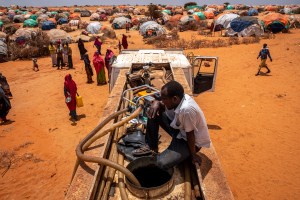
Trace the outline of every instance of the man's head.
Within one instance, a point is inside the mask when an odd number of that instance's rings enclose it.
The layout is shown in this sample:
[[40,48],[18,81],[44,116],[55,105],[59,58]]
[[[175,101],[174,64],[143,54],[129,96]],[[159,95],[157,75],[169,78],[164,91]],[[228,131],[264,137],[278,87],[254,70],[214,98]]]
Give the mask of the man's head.
[[181,84],[175,81],[170,81],[162,87],[161,92],[161,99],[164,104],[167,108],[168,109],[174,109],[179,105],[181,101],[184,96],[184,90]]
[[266,48],[267,46],[267,44],[265,42],[263,45],[263,48]]

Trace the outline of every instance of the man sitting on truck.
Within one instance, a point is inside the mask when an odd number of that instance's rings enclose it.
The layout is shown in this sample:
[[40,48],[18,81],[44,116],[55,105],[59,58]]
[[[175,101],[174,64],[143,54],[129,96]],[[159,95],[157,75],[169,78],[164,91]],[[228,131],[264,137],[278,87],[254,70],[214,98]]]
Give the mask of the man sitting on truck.
[[161,101],[155,100],[150,107],[147,114],[148,118],[146,132],[146,144],[140,148],[135,150],[132,152],[134,156],[143,156],[148,155],[154,152],[158,154],[159,126],[160,126],[173,138],[168,148],[161,153],[157,155],[157,160],[159,165],[164,168],[170,168],[180,163],[190,157],[191,157],[193,163],[197,162],[201,164],[201,159],[196,153],[203,147],[209,148],[211,143],[207,125],[203,112],[191,96],[184,94],[184,90],[181,84],[175,81],[171,81],[164,85],[161,90]]

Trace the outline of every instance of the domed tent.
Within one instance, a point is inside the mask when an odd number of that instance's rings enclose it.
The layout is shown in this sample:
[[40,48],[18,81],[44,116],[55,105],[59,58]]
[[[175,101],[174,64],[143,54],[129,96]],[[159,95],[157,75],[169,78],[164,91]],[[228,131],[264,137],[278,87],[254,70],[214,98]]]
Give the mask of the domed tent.
[[169,15],[173,14],[172,13],[171,10],[164,10],[161,12],[166,13]]
[[42,23],[42,28],[41,26],[42,30],[48,30],[55,29],[56,28],[56,24],[51,21],[46,21]]
[[26,20],[25,19],[23,15],[16,15],[13,17],[13,21],[16,23],[22,23]]
[[24,21],[23,26],[24,27],[37,27],[38,26],[38,22],[36,20],[30,19],[28,19]]
[[258,14],[258,10],[254,8],[252,8],[248,10],[248,16],[257,16]]
[[230,27],[230,22],[234,19],[240,16],[236,14],[225,14],[218,16],[218,18],[216,20],[214,25],[216,25],[214,26],[221,25],[224,29],[225,27],[225,29]]
[[114,19],[112,23],[112,27],[115,29],[120,29],[125,28],[125,26],[127,22],[131,23],[131,20],[125,17],[118,17]]
[[68,35],[66,31],[58,29],[51,29],[51,30],[47,32],[47,33],[49,37],[51,42],[55,43],[60,40],[62,42],[66,42],[70,43],[71,39],[72,39],[70,35],[69,34]]
[[68,23],[68,19],[64,18],[59,18],[61,19],[57,20],[57,24],[62,25],[63,24],[67,24]]
[[233,10],[234,8],[234,6],[233,5],[229,5],[225,8],[228,10]]
[[32,15],[28,18],[35,20],[37,20],[38,16],[34,14]]
[[89,33],[94,34],[98,34],[101,27],[102,26],[100,22],[93,22],[89,24],[86,29]]
[[98,21],[100,19],[100,15],[98,13],[94,13],[90,16],[90,20],[93,21]]
[[115,29],[113,29],[110,27],[106,26],[102,26],[100,29],[100,33],[104,33],[103,34],[104,37],[108,37],[108,38],[112,39],[116,38],[116,34],[114,30]]
[[263,28],[256,17],[246,16],[242,16],[236,18],[231,21],[230,26],[227,30],[226,34],[230,36],[234,36],[235,35],[247,37],[254,35],[257,36],[262,36],[264,32]]
[[205,20],[206,18],[204,13],[202,12],[194,12],[193,15],[196,20],[196,21]]
[[45,14],[40,15],[37,19],[38,23],[41,23],[46,21],[50,18]]
[[277,33],[283,31],[285,29],[289,29],[290,24],[289,21],[288,16],[277,13],[270,13],[263,17],[264,28],[273,32],[273,33]]
[[210,11],[205,11],[204,14],[207,20],[208,19],[214,19],[215,15],[214,16],[214,12]]
[[166,32],[166,31],[163,26],[162,26],[156,22],[154,21],[150,21],[143,23],[140,27],[140,34],[145,37],[147,36],[147,31],[151,29],[153,34],[151,35],[153,36],[149,36],[147,37],[158,36],[165,34]]
[[91,16],[91,12],[88,10],[81,10],[80,12],[80,16],[83,17],[90,17]]
[[183,25],[187,24],[191,22],[195,22],[196,21],[194,17],[189,15],[185,15],[180,18],[180,22],[179,23]]

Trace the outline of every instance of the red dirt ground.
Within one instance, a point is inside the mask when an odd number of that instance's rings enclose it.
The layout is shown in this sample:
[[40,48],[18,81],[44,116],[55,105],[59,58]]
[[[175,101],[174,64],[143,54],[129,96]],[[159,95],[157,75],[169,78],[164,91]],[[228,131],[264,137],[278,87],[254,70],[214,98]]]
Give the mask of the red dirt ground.
[[[300,75],[299,63],[300,41],[300,30],[291,30],[291,34],[277,34],[276,39],[262,40],[259,44],[239,45],[229,47],[186,50],[186,52],[193,51],[195,55],[219,56],[219,64],[215,93],[206,93],[195,98],[204,112],[209,125],[219,126],[222,130],[210,129],[212,140],[220,159],[233,194],[236,199],[298,199],[300,192],[299,188],[300,182],[300,138],[298,134],[300,119],[300,87],[298,83]],[[0,126],[0,151],[14,152],[13,162],[10,168],[0,179],[0,199],[63,199],[70,180],[76,156],[75,147],[84,136],[96,126],[109,96],[108,86],[98,86],[94,83],[87,85],[83,62],[79,60],[79,53],[76,43],[72,45],[75,70],[57,70],[51,67],[51,62],[49,57],[37,59],[41,71],[37,72],[32,71],[32,61],[15,61],[0,64],[0,70],[7,78],[13,94],[12,108],[8,116],[12,123]],[[81,118],[76,124],[69,121],[68,110],[64,102],[63,87],[64,77],[67,73],[71,73],[78,87],[78,92],[83,96],[84,106],[77,111]],[[259,50],[264,42],[268,43],[274,62],[267,61],[272,71],[269,75],[255,76],[259,62],[256,58]],[[151,48],[143,44],[141,36],[132,31],[129,40],[129,48]],[[91,42],[85,44],[89,52],[90,60],[95,50]],[[180,37],[190,38],[190,32],[183,32]],[[103,48],[103,54],[107,47],[112,45],[111,41],[107,41]],[[126,30],[118,30],[118,36]],[[5,172],[3,167],[0,172]]]

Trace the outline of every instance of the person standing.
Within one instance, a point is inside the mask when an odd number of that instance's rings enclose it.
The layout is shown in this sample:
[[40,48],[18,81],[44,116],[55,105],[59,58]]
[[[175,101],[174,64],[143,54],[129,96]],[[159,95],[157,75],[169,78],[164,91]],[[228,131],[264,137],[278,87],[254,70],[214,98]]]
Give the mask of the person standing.
[[93,72],[92,67],[91,67],[89,58],[88,54],[86,54],[82,57],[84,57],[83,59],[84,61],[86,74],[87,76],[87,83],[93,83],[92,76],[93,76]]
[[101,52],[101,48],[103,43],[99,40],[99,36],[98,36],[95,38],[94,45],[96,47],[99,54],[102,55]]
[[52,67],[55,67],[57,65],[56,50],[56,49],[52,42],[51,41],[48,47],[50,54],[52,62]]
[[78,41],[78,46],[80,54],[81,60],[83,60],[83,57],[84,55],[87,51],[84,46],[84,44],[82,40],[81,39],[80,37]]
[[120,54],[122,49],[122,45],[120,41],[120,39],[118,44],[119,54]]
[[122,45],[124,49],[127,49],[128,48],[128,44],[127,37],[124,33],[122,36]]
[[0,88],[0,119],[2,123],[5,123],[9,121],[6,117],[9,112],[9,111],[11,108],[11,104],[9,99],[5,94],[5,93],[1,87]]
[[128,33],[130,29],[130,23],[128,22],[126,22],[126,33]]
[[[163,86],[161,90],[161,101],[154,100],[151,105],[147,113],[148,117],[145,139],[146,139],[146,144],[140,148],[131,152],[135,156],[143,156],[151,154],[153,152],[158,153],[156,157],[158,166],[167,169],[175,166],[182,162],[188,158],[191,158],[193,163],[201,163],[201,158],[197,153],[202,147],[209,148],[211,143],[207,125],[205,117],[201,109],[192,97],[184,93],[184,89],[182,85],[175,81],[170,81]],[[159,133],[158,135],[160,125],[172,138],[171,142],[168,148],[161,153],[158,154]]]
[[93,59],[93,63],[97,76],[97,85],[103,85],[107,84],[105,75],[104,66],[104,61],[103,59],[98,52],[95,52],[94,55]]
[[73,79],[72,78],[71,74],[67,74],[65,77],[64,88],[65,101],[68,108],[70,112],[69,114],[72,118],[73,120],[77,121],[78,119],[76,111],[76,102],[77,86]]
[[7,97],[12,98],[13,96],[11,92],[10,87],[5,76],[0,72],[0,87],[4,92]]
[[108,48],[106,52],[105,61],[105,65],[108,72],[108,81],[110,80],[111,68],[111,59],[113,59],[114,55],[113,51],[109,48]]
[[61,69],[60,68],[62,69],[64,65],[63,60],[63,50],[62,46],[60,42],[58,42],[56,51],[57,57],[57,69]]
[[65,42],[63,45],[63,61],[64,65],[68,65],[68,47]]
[[72,50],[68,43],[66,43],[68,58],[68,65],[69,69],[74,69],[73,65],[72,56]]
[[257,58],[258,60],[259,56],[261,58],[261,62],[259,66],[258,71],[255,75],[258,76],[260,73],[261,68],[266,68],[268,71],[265,73],[269,73],[271,72],[266,63],[267,58],[268,56],[270,60],[272,63],[272,58],[270,54],[270,52],[268,48],[266,42],[264,45],[263,43],[263,48],[261,49]]

